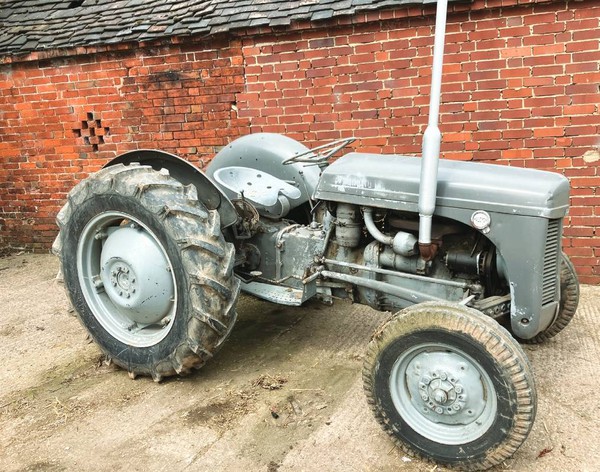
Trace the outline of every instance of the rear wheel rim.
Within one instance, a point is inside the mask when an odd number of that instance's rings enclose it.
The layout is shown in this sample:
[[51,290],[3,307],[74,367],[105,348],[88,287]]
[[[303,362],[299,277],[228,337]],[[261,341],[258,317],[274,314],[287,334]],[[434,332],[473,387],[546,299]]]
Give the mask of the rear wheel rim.
[[423,437],[441,444],[452,445],[466,444],[482,437],[492,427],[497,411],[496,391],[490,377],[480,365],[470,356],[456,347],[439,343],[428,343],[415,346],[407,350],[397,359],[392,368],[389,379],[390,396],[397,411],[410,428]]
[[148,347],[158,344],[169,334],[175,322],[177,302],[177,286],[172,264],[165,248],[154,233],[136,217],[122,212],[111,211],[98,214],[87,223],[80,236],[77,248],[77,267],[79,283],[84,297],[95,319],[116,340],[133,347]]

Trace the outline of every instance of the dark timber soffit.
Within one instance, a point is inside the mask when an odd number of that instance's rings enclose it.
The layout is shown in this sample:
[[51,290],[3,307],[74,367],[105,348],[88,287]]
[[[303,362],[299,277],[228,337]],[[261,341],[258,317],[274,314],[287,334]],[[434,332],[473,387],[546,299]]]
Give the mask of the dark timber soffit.
[[0,0],[0,56],[19,55],[35,51],[58,49],[86,46],[148,41],[173,36],[208,35],[255,27],[284,27],[297,20],[319,21],[368,11],[393,8],[401,5],[434,3],[436,0],[304,0],[290,1],[268,0],[115,0]]

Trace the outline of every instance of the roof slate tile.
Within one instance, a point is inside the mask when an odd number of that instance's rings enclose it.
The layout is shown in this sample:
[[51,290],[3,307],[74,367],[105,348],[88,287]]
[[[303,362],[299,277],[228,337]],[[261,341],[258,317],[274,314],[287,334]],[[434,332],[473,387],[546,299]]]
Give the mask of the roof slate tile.
[[295,0],[291,1],[271,0],[117,0],[108,2],[96,0],[85,0],[80,6],[70,7],[75,3],[70,0],[0,0],[0,56],[23,54],[34,51],[76,47],[91,44],[112,44],[118,42],[148,41],[176,35],[215,34],[259,26],[286,26],[295,21],[307,20],[318,21],[375,9],[391,8],[410,3],[417,4],[432,3],[436,0]]

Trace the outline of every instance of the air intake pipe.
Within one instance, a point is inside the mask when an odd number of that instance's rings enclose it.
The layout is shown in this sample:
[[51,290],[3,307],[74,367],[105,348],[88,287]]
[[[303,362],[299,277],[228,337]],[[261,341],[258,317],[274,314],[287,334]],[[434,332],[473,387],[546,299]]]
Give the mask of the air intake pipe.
[[438,126],[444,49],[447,9],[447,0],[438,0],[437,3],[432,75],[428,124],[423,139],[423,145],[418,206],[419,212],[419,235],[418,239],[420,256],[427,261],[434,258],[438,248],[431,240],[432,219],[435,209],[437,186],[438,165],[441,141],[441,134]]
[[390,246],[393,250],[394,253],[406,256],[412,256],[416,254],[415,250],[417,243],[417,239],[412,234],[400,231],[395,234],[395,236],[389,236],[382,233],[375,225],[373,217],[373,209],[369,207],[365,207],[363,210],[363,215],[366,228],[373,238],[385,245]]

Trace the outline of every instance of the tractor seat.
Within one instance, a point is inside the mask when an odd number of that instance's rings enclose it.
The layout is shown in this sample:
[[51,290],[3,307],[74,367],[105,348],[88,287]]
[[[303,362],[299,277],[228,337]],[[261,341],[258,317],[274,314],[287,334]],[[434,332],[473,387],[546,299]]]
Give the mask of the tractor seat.
[[253,204],[261,215],[273,218],[281,218],[289,212],[291,206],[289,200],[295,200],[301,198],[301,191],[296,187],[266,172],[245,167],[231,166],[218,169],[213,176],[216,181],[223,189],[230,199],[243,198]]

